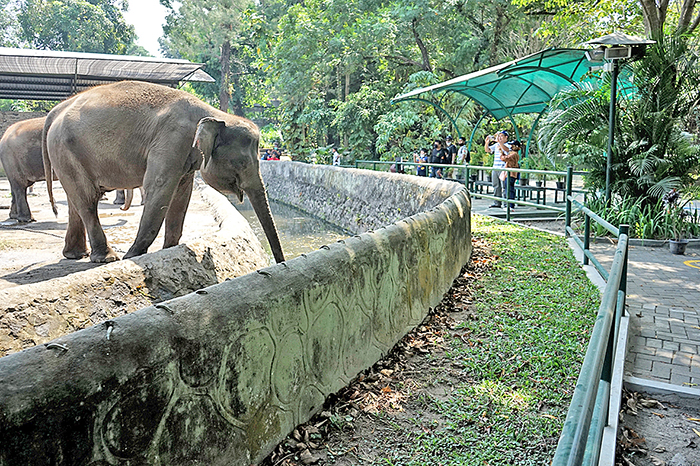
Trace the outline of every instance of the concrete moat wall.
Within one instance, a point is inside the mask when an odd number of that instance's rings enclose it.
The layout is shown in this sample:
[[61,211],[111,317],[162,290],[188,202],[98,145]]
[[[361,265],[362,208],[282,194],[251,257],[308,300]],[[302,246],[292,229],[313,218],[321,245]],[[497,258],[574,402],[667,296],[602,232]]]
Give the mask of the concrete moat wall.
[[[140,310],[0,359],[0,465],[244,465],[259,461],[296,426],[320,410],[326,396],[337,391],[386,353],[402,336],[424,319],[429,308],[437,304],[471,254],[469,194],[457,185],[433,181],[446,195],[436,207],[373,232],[352,237],[294,259]],[[385,183],[399,180],[353,170],[351,176],[364,184]],[[308,167],[314,174],[335,172]],[[418,193],[425,181],[415,178]]]

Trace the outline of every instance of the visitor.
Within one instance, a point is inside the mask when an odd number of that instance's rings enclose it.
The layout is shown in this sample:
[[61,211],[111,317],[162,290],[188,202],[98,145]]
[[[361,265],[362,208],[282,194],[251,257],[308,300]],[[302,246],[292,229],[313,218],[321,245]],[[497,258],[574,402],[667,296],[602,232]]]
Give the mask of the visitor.
[[415,162],[420,164],[417,167],[417,175],[423,177],[427,176],[427,167],[423,164],[427,164],[429,160],[428,155],[428,150],[425,148],[421,148],[418,154]]
[[[442,140],[438,139],[434,143],[434,147],[431,154],[430,161],[431,164],[442,164],[447,158],[447,152],[443,146]],[[440,167],[430,166],[430,177],[442,179],[442,168]]]
[[[506,130],[500,131],[493,136],[490,135],[486,137],[484,147],[485,151],[489,154],[494,154],[493,169],[491,175],[491,180],[494,191],[494,196],[501,199],[503,196],[502,183],[500,177],[500,172],[505,166],[505,162],[501,160],[501,156],[509,153],[508,134]],[[495,200],[493,204],[488,207],[492,208],[500,208],[502,204],[500,200]]]
[[[501,156],[501,160],[505,162],[505,168],[519,168],[519,152],[521,148],[521,144],[519,140],[512,141],[514,142],[509,143],[510,149],[508,153]],[[518,176],[518,172],[509,172],[505,170],[501,172],[500,177],[503,182],[503,186],[504,194],[511,200],[515,199],[515,183]],[[515,208],[515,204],[511,203],[509,205],[511,209]]]
[[[466,145],[466,139],[461,135],[458,139],[458,145],[459,147],[455,163],[458,165],[468,165],[470,160],[470,155]],[[464,177],[465,173],[464,169],[457,169],[456,179],[464,184]]]
[[337,149],[335,147],[331,149],[332,161],[332,165],[336,166],[340,166],[341,156]]
[[[446,136],[446,144],[447,142],[446,148],[447,156],[443,163],[446,164],[452,164],[456,163],[458,151],[457,147],[453,144],[453,140],[451,135]],[[444,170],[445,174],[445,178],[452,178],[452,168]]]

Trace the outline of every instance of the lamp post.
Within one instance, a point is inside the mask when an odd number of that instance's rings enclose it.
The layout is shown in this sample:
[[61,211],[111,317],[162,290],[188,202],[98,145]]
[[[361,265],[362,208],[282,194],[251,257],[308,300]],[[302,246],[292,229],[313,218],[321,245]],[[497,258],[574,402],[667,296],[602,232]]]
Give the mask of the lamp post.
[[611,89],[609,115],[609,128],[607,149],[605,195],[606,204],[610,204],[611,194],[611,170],[616,118],[617,83],[619,72],[620,60],[632,58],[639,59],[644,57],[646,46],[657,42],[649,40],[616,32],[587,42],[588,45],[598,45],[599,47],[586,53],[587,59],[592,62],[601,61],[602,57],[606,60],[604,71],[611,72]]

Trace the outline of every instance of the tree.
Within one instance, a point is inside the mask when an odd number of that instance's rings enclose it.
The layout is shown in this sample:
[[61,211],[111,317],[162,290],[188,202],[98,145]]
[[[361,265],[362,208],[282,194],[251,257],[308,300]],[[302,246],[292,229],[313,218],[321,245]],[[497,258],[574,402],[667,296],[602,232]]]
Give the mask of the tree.
[[[387,156],[408,146],[408,139],[398,144],[396,131],[412,118],[403,118],[409,113],[416,114],[418,126],[434,127],[436,122],[446,131],[455,131],[439,119],[427,107],[419,105],[407,110],[386,105],[388,100],[400,92],[413,74],[430,73],[438,82],[513,58],[510,51],[530,53],[529,45],[539,46],[522,39],[540,20],[525,17],[519,9],[510,7],[506,0],[496,2],[481,0],[446,2],[431,0],[394,0],[389,2],[376,0],[309,0],[302,3],[292,3],[279,21],[279,29],[271,56],[271,72],[275,90],[279,94],[283,111],[291,118],[286,124],[300,150],[313,149],[315,144],[340,143],[351,146],[353,153],[374,158],[374,147]],[[334,116],[332,128],[328,128],[326,140],[307,140],[304,135],[318,135],[299,119],[308,105],[319,109],[320,100]],[[365,107],[381,93],[385,99],[379,111]],[[350,138],[357,131],[361,131],[362,137]],[[373,144],[366,143],[369,136],[376,138]],[[387,112],[392,113],[395,118],[385,118]]]
[[243,49],[250,46],[242,35],[242,20],[250,4],[250,0],[184,0],[177,5],[169,0],[161,0],[161,4],[170,9],[164,28],[164,36],[160,42],[167,55],[185,58],[194,61],[216,64],[217,87],[220,110],[226,111],[230,108],[238,115],[245,116],[243,97],[240,80],[242,74],[247,72],[247,64],[242,58],[245,53]]
[[[688,53],[686,40],[681,37],[666,37],[662,43],[651,48],[644,59],[632,65],[634,72],[634,88],[628,82],[627,92],[622,93],[618,100],[619,116],[616,128],[611,177],[611,191],[621,196],[642,199],[642,204],[655,204],[668,191],[686,186],[692,182],[691,175],[700,167],[700,152],[681,131],[680,119],[700,103],[700,75],[697,70],[698,57]],[[589,180],[592,188],[603,189],[605,184],[607,132],[608,133],[609,83],[578,86],[560,94],[552,103],[550,112],[540,125],[539,137],[543,151],[550,155],[566,152],[582,159],[583,165],[590,171]]]
[[128,6],[127,0],[19,0],[17,18],[19,25],[19,41],[32,48],[40,49],[119,54],[125,54],[134,41],[134,27],[125,23],[122,13]]

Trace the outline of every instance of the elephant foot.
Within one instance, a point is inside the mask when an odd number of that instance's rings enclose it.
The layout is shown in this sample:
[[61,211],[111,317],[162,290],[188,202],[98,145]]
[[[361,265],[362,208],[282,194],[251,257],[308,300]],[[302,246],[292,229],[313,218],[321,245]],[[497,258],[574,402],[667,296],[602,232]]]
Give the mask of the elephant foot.
[[110,248],[106,252],[102,253],[94,252],[90,255],[90,261],[94,263],[110,263],[119,260],[119,256]]
[[15,216],[10,216],[8,220],[14,220],[18,223],[23,224],[34,222],[36,221],[33,217]]
[[64,250],[63,252],[63,256],[68,259],[77,260],[81,259],[88,256],[90,253],[86,250],[80,249],[76,249],[78,250]]

